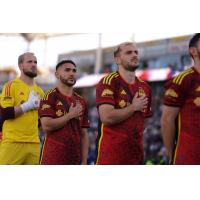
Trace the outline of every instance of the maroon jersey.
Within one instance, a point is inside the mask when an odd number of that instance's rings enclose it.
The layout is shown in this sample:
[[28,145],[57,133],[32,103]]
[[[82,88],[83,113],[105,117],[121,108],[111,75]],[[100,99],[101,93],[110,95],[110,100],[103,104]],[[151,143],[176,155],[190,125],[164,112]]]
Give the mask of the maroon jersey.
[[107,126],[102,123],[99,130],[98,151],[97,159],[96,164],[142,164],[143,160],[143,139],[144,121],[145,117],[150,117],[152,114],[150,104],[151,106],[151,90],[149,86],[145,82],[140,80],[137,77],[134,84],[129,84],[124,81],[118,72],[114,72],[105,77],[101,80],[97,86],[96,91],[96,99],[97,107],[103,104],[109,104],[113,105],[115,109],[122,109],[129,105],[130,105],[135,94],[137,91],[139,96],[146,96],[148,99],[148,104],[147,108],[142,112],[138,111],[133,113],[133,115],[127,119],[119,123],[113,125]]
[[166,90],[164,98],[164,104],[168,106],[174,106],[180,108],[179,114],[177,120],[177,131],[176,129],[177,140],[175,146],[174,156],[173,163],[176,164],[200,164],[200,125],[199,121],[200,117],[200,75],[193,67],[184,71],[175,77],[166,84]]
[[59,129],[52,132],[47,132],[45,140],[43,146],[41,157],[41,164],[80,164],[81,160],[81,128],[85,128],[89,127],[88,116],[88,112],[85,100],[80,96],[74,93],[72,97],[68,97],[63,95],[56,89],[52,89],[46,93],[40,104],[39,113],[40,118],[45,117],[58,118],[62,116],[68,112],[69,108],[72,103],[75,105],[78,100],[81,103],[84,109],[83,116],[76,118],[72,119],[68,122],[66,122],[65,126]]

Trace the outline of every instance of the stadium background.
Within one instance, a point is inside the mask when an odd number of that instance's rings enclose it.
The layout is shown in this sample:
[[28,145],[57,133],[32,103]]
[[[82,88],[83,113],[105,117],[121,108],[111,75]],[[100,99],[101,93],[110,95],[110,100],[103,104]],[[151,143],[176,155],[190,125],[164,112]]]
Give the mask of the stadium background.
[[[185,35],[176,37],[137,43],[138,44],[141,60],[141,64],[139,69],[136,74],[142,79],[149,82],[153,92],[152,109],[154,114],[147,122],[144,134],[145,160],[145,164],[167,164],[166,150],[163,145],[160,133],[160,119],[162,111],[162,100],[165,82],[170,78],[181,71],[192,65],[192,61],[188,54],[188,42],[191,36],[192,35]],[[110,72],[117,69],[113,59],[113,46],[103,48],[99,44],[99,48],[94,49],[59,53],[57,56],[57,61],[59,61],[66,58],[74,60],[78,67],[78,79],[76,85],[76,90],[80,93],[87,99],[89,107],[89,116],[91,124],[91,128],[89,129],[90,143],[90,149],[89,153],[88,164],[94,164],[96,148],[96,143],[95,143],[97,135],[98,120],[97,111],[95,105],[95,86],[102,76]],[[45,91],[54,86],[56,80],[54,76],[54,66],[38,66],[38,76],[36,80],[37,82]],[[0,91],[5,82],[14,78],[19,74],[17,65],[6,65],[0,61]],[[26,50],[30,50],[34,52],[30,47],[31,42],[34,40],[45,40],[50,37],[61,37],[65,34],[35,34],[18,33],[14,34],[7,34],[5,40],[9,37],[18,37],[23,36],[27,42]],[[40,131],[41,141],[44,137],[44,134]],[[16,61],[18,56],[16,53]],[[45,62],[42,64],[46,65]]]

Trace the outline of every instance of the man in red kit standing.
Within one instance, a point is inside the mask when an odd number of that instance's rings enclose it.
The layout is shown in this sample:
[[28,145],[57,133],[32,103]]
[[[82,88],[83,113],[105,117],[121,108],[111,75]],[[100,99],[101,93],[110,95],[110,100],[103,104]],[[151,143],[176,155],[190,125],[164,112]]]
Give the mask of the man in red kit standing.
[[82,164],[87,164],[87,160],[89,144],[89,141],[87,129],[89,127],[88,116],[88,112],[85,100],[80,96],[73,91],[73,86],[76,82],[75,75],[76,77],[76,66],[74,62],[70,60],[63,60],[57,64],[55,74],[58,80],[57,87],[48,91],[45,95],[41,102],[39,112],[40,117],[43,130],[46,132],[46,137],[42,148],[40,164],[52,165],[71,164],[69,165]]
[[98,84],[96,90],[96,101],[101,123],[99,128],[99,132],[96,164],[122,165],[129,164],[143,164],[144,153],[143,146],[143,134],[145,118],[152,116],[151,107],[151,89],[145,82],[137,78],[135,74],[136,69],[139,67],[139,59],[138,50],[135,43],[127,42],[118,46],[114,52],[115,61],[118,66],[118,71],[112,73],[103,78]]
[[167,82],[166,87],[164,98],[164,102],[163,111],[161,119],[161,129],[164,143],[167,149],[168,154],[171,164],[181,165],[185,164],[189,164],[193,165],[196,164],[200,165],[200,125],[199,121],[200,117],[200,33],[198,33],[193,36],[189,42],[189,52],[191,56],[194,61],[194,66],[189,68],[173,78]]

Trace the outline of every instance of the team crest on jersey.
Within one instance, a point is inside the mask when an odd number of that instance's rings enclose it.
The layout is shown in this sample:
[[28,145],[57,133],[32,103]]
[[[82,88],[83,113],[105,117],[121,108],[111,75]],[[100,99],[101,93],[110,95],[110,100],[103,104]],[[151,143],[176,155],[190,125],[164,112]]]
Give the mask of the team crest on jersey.
[[199,92],[200,92],[200,86],[198,86],[198,88],[194,91]]
[[123,108],[126,106],[126,102],[123,100],[122,99],[119,103],[119,105],[122,109]]
[[146,95],[143,89],[141,88],[139,88],[139,97],[145,97]]
[[165,96],[169,96],[177,98],[178,96],[179,95],[175,92],[176,91],[172,89],[168,89],[165,93]]
[[108,89],[104,89],[101,95],[103,97],[108,96],[112,96],[113,94],[113,92],[112,91]]
[[59,109],[56,113],[57,116],[59,117],[63,115],[63,112],[60,110]]
[[22,92],[20,92],[19,95],[24,95],[24,93]]
[[197,107],[200,107],[200,97],[196,97],[198,98],[195,98],[194,103]]
[[59,107],[59,105],[63,105],[61,101],[60,100],[57,104]]
[[126,93],[124,89],[119,93],[122,95],[126,95]]
[[50,108],[50,105],[47,104],[43,104],[41,109],[44,110]]

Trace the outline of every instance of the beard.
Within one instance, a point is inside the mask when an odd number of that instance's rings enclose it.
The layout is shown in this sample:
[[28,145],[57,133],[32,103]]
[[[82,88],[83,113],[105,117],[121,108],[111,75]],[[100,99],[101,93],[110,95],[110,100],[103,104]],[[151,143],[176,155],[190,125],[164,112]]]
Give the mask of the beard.
[[37,72],[35,72],[27,71],[23,70],[23,73],[27,76],[31,78],[35,78],[37,76]]
[[125,68],[125,70],[132,72],[136,71],[139,67],[139,63],[138,65],[127,65],[123,68]]
[[76,81],[73,77],[73,81],[72,82],[72,78],[68,79],[64,79],[64,78],[60,76],[60,78],[59,78],[62,83],[67,86],[70,87],[74,86],[76,82]]

